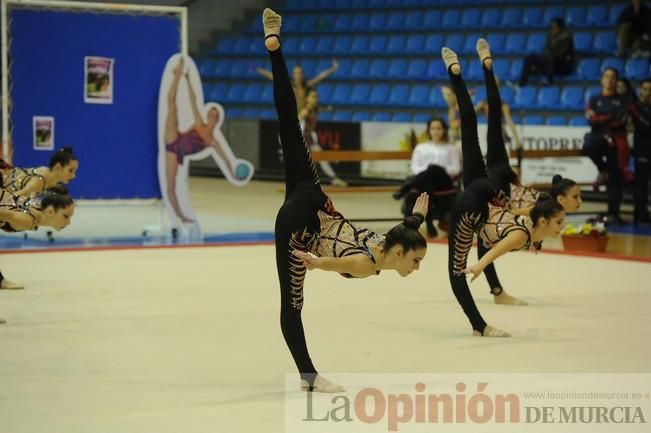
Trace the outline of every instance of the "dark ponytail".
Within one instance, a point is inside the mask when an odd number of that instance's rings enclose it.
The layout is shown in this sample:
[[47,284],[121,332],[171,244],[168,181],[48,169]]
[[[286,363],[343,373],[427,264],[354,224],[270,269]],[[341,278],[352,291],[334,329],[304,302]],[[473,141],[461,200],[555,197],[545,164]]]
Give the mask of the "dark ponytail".
[[62,168],[66,166],[72,161],[76,161],[78,159],[74,155],[71,147],[64,147],[57,150],[51,158],[48,166],[51,170],[56,164],[60,164]]
[[555,216],[564,211],[563,207],[549,194],[545,193],[541,193],[536,203],[531,211],[530,217],[535,227],[539,218],[549,219]]
[[577,185],[577,184],[573,179],[564,178],[558,174],[553,176],[552,182],[552,186],[549,192],[549,196],[555,201],[559,195],[564,196],[568,193],[569,189]]
[[396,245],[402,246],[405,252],[422,248],[426,248],[427,243],[423,235],[419,232],[419,228],[425,218],[420,214],[414,214],[404,218],[403,222],[393,227],[385,236],[384,251],[387,251]]

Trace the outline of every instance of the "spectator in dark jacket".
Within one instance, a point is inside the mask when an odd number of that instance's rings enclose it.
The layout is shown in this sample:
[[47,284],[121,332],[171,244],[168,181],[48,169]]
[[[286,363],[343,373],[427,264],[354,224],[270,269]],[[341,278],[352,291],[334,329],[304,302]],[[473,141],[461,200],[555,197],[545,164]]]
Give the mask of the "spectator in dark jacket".
[[632,0],[631,5],[623,9],[617,21],[618,47],[618,54],[621,56],[628,56],[632,54],[635,56],[649,56],[651,47],[651,11],[642,0]]
[[634,223],[647,223],[651,222],[651,218],[648,208],[649,180],[651,152],[651,78],[646,78],[640,85],[640,99],[632,104],[629,108],[635,127],[633,152],[635,163],[634,204]]
[[546,45],[542,53],[529,55],[524,59],[524,63],[519,84],[521,86],[525,86],[531,74],[538,74],[543,75],[543,84],[552,84],[554,75],[564,75],[571,74],[574,69],[575,59],[575,52],[572,34],[567,29],[562,18],[554,18],[550,24],[549,33]]

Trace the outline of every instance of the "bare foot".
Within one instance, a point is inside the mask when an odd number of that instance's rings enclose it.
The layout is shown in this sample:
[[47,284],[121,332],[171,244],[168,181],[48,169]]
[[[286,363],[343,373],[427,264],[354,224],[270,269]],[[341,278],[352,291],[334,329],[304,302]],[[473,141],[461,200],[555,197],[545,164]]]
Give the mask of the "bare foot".
[[507,294],[503,289],[499,295],[494,295],[494,300],[495,304],[510,305],[528,305],[528,303],[524,301]]
[[510,336],[512,335],[507,332],[493,327],[489,325],[486,325],[485,330],[484,328],[483,334],[478,331],[473,331],[473,336],[494,337],[512,337]]
[[304,391],[316,392],[327,393],[340,393],[345,392],[345,389],[341,386],[333,383],[322,377],[321,375],[317,375],[317,376],[312,387],[310,388],[307,381],[303,379],[301,381],[301,390]]
[[453,74],[458,75],[461,73],[461,69],[458,58],[457,54],[453,51],[446,47],[442,47],[441,53],[446,69],[452,72]]
[[[265,8],[262,16],[265,39],[265,44],[266,48],[270,51],[276,51],[280,46],[280,39],[279,41],[281,22],[281,16],[276,13],[272,10],[268,8]],[[279,37],[274,37],[266,38],[270,35],[275,35]]]

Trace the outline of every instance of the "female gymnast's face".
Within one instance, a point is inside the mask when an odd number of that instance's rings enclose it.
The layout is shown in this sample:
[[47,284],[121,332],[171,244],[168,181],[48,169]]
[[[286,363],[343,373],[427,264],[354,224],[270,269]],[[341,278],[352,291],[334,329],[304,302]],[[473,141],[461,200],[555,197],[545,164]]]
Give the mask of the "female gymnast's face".
[[410,250],[405,253],[404,249],[398,245],[393,253],[397,255],[396,266],[395,268],[401,277],[406,277],[414,271],[419,269],[420,263],[425,256],[427,249],[425,248],[421,248],[414,250]]
[[292,71],[292,75],[294,83],[299,84],[301,84],[304,80],[304,73],[302,67],[298,66],[294,66]]
[[58,163],[54,165],[54,170],[61,182],[68,183],[76,177],[76,171],[78,170],[79,164],[77,160],[71,160],[68,165],[62,166]]
[[217,123],[219,119],[219,113],[217,109],[213,107],[208,111],[207,116],[207,123],[209,124],[213,124],[213,125]]
[[559,236],[562,229],[564,222],[565,214],[564,210],[552,216],[551,218],[547,219],[543,217],[539,218],[537,225],[540,227],[541,233],[543,238],[551,237],[555,237]]
[[315,90],[311,90],[306,99],[306,104],[310,107],[317,107],[319,103],[319,99],[318,92]]
[[435,120],[430,123],[429,128],[429,133],[432,140],[437,143],[441,143],[445,141],[446,130],[443,125],[440,121]]
[[44,215],[47,218],[41,223],[51,227],[58,231],[59,231],[66,227],[70,224],[71,218],[74,213],[74,204],[67,207],[59,209],[55,211],[52,206],[48,206],[44,211]]
[[566,212],[572,212],[577,211],[580,207],[582,203],[581,191],[579,185],[575,185],[568,189],[565,195],[558,195],[557,200],[561,205]]

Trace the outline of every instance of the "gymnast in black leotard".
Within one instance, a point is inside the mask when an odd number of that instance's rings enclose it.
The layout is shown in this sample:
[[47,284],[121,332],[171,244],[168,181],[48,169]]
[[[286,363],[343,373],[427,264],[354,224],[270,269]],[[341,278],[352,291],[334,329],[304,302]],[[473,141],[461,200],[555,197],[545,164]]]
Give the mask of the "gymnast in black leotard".
[[[547,236],[559,235],[564,216],[563,208],[553,200],[538,201],[531,213],[531,222],[514,215],[504,206],[508,198],[509,183],[503,184],[503,179],[490,178],[481,155],[477,133],[477,121],[471,100],[462,77],[457,55],[447,48],[443,48],[442,53],[449,75],[453,90],[457,98],[461,119],[461,126],[463,161],[463,181],[465,189],[455,200],[451,213],[449,240],[449,274],[452,288],[455,295],[472,325],[474,335],[485,336],[510,336],[507,333],[487,325],[481,316],[470,293],[465,274],[472,274],[473,280],[495,259],[509,251],[531,248]],[[467,258],[472,245],[475,232],[491,243],[492,248],[482,258],[479,262],[471,266],[467,266]],[[486,76],[487,84],[494,79],[492,72],[492,62],[487,42],[480,38],[477,48]],[[490,110],[489,115],[499,116],[499,110]],[[495,224],[486,224],[490,217],[495,218]],[[500,129],[498,133],[501,135],[501,122],[497,122]],[[489,144],[491,133],[489,128]]]
[[427,194],[421,195],[414,208],[414,214],[383,235],[355,226],[336,211],[331,201],[323,192],[308,149],[300,128],[296,104],[289,75],[280,47],[280,16],[266,8],[263,14],[265,44],[272,64],[274,97],[278,118],[278,129],[284,157],[286,191],[285,200],[277,215],[275,229],[276,259],[281,291],[281,327],[283,335],[301,376],[301,388],[308,391],[339,392],[342,388],[328,381],[318,374],[308,352],[300,313],[304,302],[303,284],[308,269],[319,269],[337,272],[346,277],[361,278],[379,274],[381,270],[395,270],[403,277],[418,269],[426,253],[426,240],[417,230],[427,211]]

